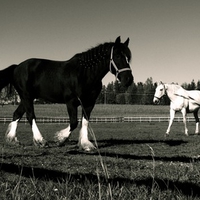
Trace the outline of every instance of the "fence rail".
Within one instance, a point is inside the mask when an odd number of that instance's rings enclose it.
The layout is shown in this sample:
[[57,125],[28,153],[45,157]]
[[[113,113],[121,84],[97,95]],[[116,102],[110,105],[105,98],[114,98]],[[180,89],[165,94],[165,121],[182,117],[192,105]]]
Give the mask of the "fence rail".
[[[170,118],[169,117],[147,116],[139,116],[137,117],[94,117],[90,119],[90,122],[97,123],[109,123],[126,122],[168,122]],[[37,118],[37,123],[59,123],[57,124],[65,123],[69,123],[69,118],[63,117],[43,117],[41,118]],[[10,123],[12,120],[12,118],[2,117],[0,117],[0,123],[7,124],[5,123]],[[175,117],[174,122],[182,122],[182,117]],[[193,122],[195,121],[193,117],[187,117],[187,121],[189,122]],[[22,123],[28,123],[27,119],[25,118],[23,118],[19,121]],[[81,119],[78,120],[81,121]]]

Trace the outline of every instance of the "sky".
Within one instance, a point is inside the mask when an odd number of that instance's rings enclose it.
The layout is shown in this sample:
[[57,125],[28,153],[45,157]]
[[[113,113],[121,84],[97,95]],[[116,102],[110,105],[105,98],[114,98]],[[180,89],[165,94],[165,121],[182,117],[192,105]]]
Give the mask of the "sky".
[[[175,82],[180,84],[185,83],[190,83],[193,79],[196,83],[200,78],[200,0],[95,0],[0,0],[0,70],[5,68],[13,64],[17,64],[29,58],[43,58],[55,60],[69,60],[74,54],[85,51],[102,43],[107,42],[114,42],[119,35],[123,43],[129,36],[130,40],[129,47],[132,53],[132,57],[131,66],[135,83],[144,82],[151,77],[154,82],[161,81],[167,83]],[[103,78],[103,84],[106,85],[110,82],[115,81],[115,76],[109,73]]]

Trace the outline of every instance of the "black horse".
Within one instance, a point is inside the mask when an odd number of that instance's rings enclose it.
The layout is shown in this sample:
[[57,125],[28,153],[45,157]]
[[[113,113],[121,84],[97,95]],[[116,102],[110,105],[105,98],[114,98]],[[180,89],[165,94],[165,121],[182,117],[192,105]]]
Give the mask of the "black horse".
[[42,146],[46,146],[46,141],[42,136],[36,124],[36,120],[33,103],[35,99],[40,98],[53,103],[66,103],[70,120],[70,124],[67,128],[57,132],[55,137],[59,144],[63,144],[70,135],[72,131],[78,126],[77,111],[77,107],[81,105],[82,107],[82,125],[79,138],[79,147],[84,150],[89,151],[95,147],[88,139],[88,133],[87,129],[88,125],[88,121],[96,100],[102,88],[102,79],[109,71],[116,76],[124,87],[130,86],[133,82],[133,78],[129,63],[131,59],[131,52],[128,46],[129,42],[129,38],[122,44],[119,36],[113,44],[113,42],[101,44],[85,52],[77,54],[67,61],[55,61],[43,59],[29,59],[17,65],[13,65],[1,71],[0,72],[0,90],[9,84],[13,85],[20,97],[21,101],[18,107],[13,114],[13,120],[9,125],[6,134],[6,141],[12,143],[18,142],[16,135],[17,124],[25,112],[27,119],[31,126],[33,134],[33,141],[35,145]]

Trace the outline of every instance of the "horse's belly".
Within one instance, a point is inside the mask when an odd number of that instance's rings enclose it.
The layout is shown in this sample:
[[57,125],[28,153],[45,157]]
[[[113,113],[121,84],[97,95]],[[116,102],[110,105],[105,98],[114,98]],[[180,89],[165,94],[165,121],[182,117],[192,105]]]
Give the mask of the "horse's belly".
[[196,104],[190,102],[189,105],[189,112],[193,112],[199,108],[200,107]]
[[48,102],[57,103],[65,103],[64,100],[63,93],[58,91],[54,91],[53,89],[49,88],[45,90],[38,89],[40,90],[35,90],[36,92],[36,98],[40,98]]
[[43,95],[41,95],[37,98],[40,98],[47,102],[56,103],[65,103],[63,97],[61,96],[47,95],[49,96]]

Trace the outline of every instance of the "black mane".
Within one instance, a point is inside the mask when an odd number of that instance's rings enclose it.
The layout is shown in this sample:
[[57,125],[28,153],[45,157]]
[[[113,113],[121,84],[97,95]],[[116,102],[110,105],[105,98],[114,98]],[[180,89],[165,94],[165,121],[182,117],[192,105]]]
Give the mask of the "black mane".
[[[114,43],[103,43],[105,44],[101,44],[86,51],[79,54],[78,53],[79,58],[79,62],[80,66],[86,67],[90,67],[95,66],[100,62],[105,60],[108,56],[109,58],[111,54],[111,47],[114,46]],[[131,52],[129,48],[122,44],[120,44],[116,46],[118,47],[116,48],[120,48],[121,52],[127,57],[129,63],[131,60]]]
[[104,43],[106,44],[101,44],[86,51],[79,54],[78,53],[79,58],[79,62],[80,66],[87,67],[89,67],[96,66],[107,58],[107,56],[110,56],[110,50],[113,43]]

